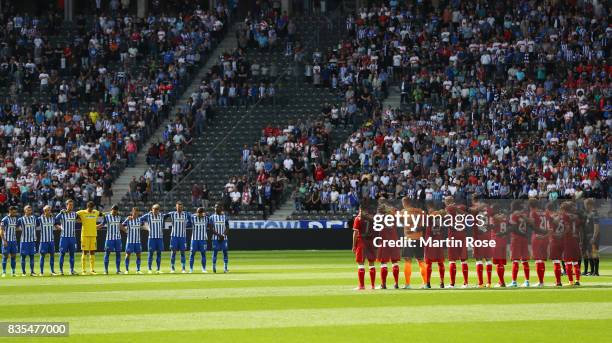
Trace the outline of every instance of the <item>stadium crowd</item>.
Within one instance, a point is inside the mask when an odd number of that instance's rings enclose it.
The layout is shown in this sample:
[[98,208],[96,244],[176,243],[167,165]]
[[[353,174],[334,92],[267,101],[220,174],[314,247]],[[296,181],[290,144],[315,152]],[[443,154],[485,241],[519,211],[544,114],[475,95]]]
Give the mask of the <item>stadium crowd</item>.
[[[259,34],[263,24],[249,16],[236,32],[239,44],[236,50],[223,54],[202,80],[199,89],[192,93],[188,103],[177,117],[174,123],[168,126],[163,135],[163,142],[157,142],[150,145],[147,156],[147,161],[151,167],[130,190],[133,201],[146,200],[151,192],[163,193],[171,190],[176,183],[194,167],[186,158],[184,152],[194,136],[200,136],[204,133],[205,127],[213,122],[215,111],[224,108],[231,108],[237,111],[245,111],[257,103],[271,104],[275,101],[276,91],[274,82],[278,76],[277,64],[261,64],[257,61],[250,61],[246,53],[247,49],[252,47],[253,38]],[[227,207],[237,213],[243,205],[251,205],[251,199],[257,199],[257,188],[245,192],[243,183],[239,183],[239,189],[234,187],[238,180],[231,180],[220,196]],[[273,13],[266,10],[261,11],[267,15]],[[194,197],[198,196],[199,191],[195,189]],[[265,44],[275,45],[272,40]],[[206,185],[196,185],[195,187],[206,187]],[[271,30],[271,25],[265,31]]]
[[[346,19],[350,39],[339,43],[339,48],[320,55],[320,63],[315,62],[312,75],[307,67],[305,73],[314,82],[343,93],[346,107],[356,98],[358,111],[368,118],[360,129],[355,131],[344,145],[322,161],[325,177],[313,170],[305,187],[300,187],[296,199],[296,209],[333,210],[345,207],[339,202],[353,192],[358,199],[349,203],[349,209],[356,210],[359,199],[384,197],[398,199],[404,197],[440,201],[447,195],[466,200],[473,194],[483,198],[547,198],[610,197],[610,128],[612,124],[610,90],[612,71],[609,62],[608,39],[612,38],[612,29],[608,25],[608,9],[600,4],[555,2],[533,5],[528,2],[473,2],[435,2],[400,8],[393,5],[360,9]],[[371,90],[377,95],[385,94],[389,80],[397,80],[404,105],[401,109],[382,107],[378,101],[359,105],[362,98],[353,96],[352,89]],[[328,188],[334,193],[333,200],[319,201]],[[335,196],[334,188],[346,196]]]
[[12,12],[11,6],[3,7],[1,32],[0,73],[3,89],[9,94],[0,105],[0,134],[2,138],[0,170],[0,211],[6,212],[8,207],[28,203],[40,208],[49,204],[57,210],[66,199],[74,199],[79,207],[91,199],[100,205],[102,198],[112,196],[111,182],[125,165],[132,166],[138,151],[158,125],[169,115],[169,107],[190,80],[190,71],[205,58],[214,43],[220,39],[229,12],[221,5],[213,12],[204,12],[194,5],[189,12],[174,16],[162,14],[141,19],[120,11],[114,11],[110,14],[102,12],[94,16],[79,16],[75,27],[62,27],[56,14],[41,18]]

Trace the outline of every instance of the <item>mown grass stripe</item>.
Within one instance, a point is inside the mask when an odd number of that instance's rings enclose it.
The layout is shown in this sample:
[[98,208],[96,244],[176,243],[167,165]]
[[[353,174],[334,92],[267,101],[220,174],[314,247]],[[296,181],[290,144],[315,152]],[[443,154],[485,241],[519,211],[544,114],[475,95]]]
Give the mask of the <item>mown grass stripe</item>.
[[[53,304],[86,303],[96,303],[126,301],[154,301],[160,299],[172,299],[176,300],[197,299],[242,298],[273,296],[344,296],[356,294],[350,288],[342,285],[284,286],[217,288],[202,288],[151,290],[146,289],[147,285],[143,284],[141,290],[128,290],[77,292],[42,292],[27,294],[21,294],[17,296],[4,294],[0,295],[0,302],[4,305],[30,305]],[[403,290],[371,291],[362,291],[363,296],[396,296],[405,294],[442,293],[471,293],[480,292],[480,294],[503,291],[523,291],[510,289],[500,290],[471,289],[453,290],[417,290],[407,291]],[[550,288],[542,289],[532,288],[524,291],[534,292],[569,291],[607,291],[612,293],[612,289],[606,288],[581,287],[581,288],[564,289]]]
[[[612,303],[573,303],[570,308],[565,304],[536,303],[532,304],[513,304],[493,306],[485,305],[467,305],[463,306],[445,305],[421,307],[378,307],[365,310],[361,308],[320,309],[255,311],[199,312],[172,314],[109,315],[88,317],[76,316],[56,317],[55,320],[71,322],[71,334],[97,334],[186,330],[196,327],[201,330],[214,329],[284,328],[295,327],[307,327],[364,324],[416,323],[481,322],[547,320],[567,320],[569,310],[574,318],[605,319],[612,319]],[[14,321],[45,321],[46,317],[13,318]]]
[[[9,288],[14,287],[30,287],[60,285],[100,285],[140,283],[166,283],[191,282],[245,281],[284,280],[324,280],[328,279],[345,280],[353,280],[346,284],[352,284],[356,278],[356,271],[348,268],[349,266],[343,270],[316,271],[304,269],[299,272],[254,272],[246,266],[232,271],[228,274],[215,274],[211,273],[205,274],[198,272],[191,274],[151,274],[138,275],[134,274],[124,275],[68,276],[20,277],[0,279],[0,286]],[[584,278],[580,281],[587,283],[596,282],[612,282],[612,271],[602,270],[602,276],[596,278],[590,277]],[[420,279],[420,273],[417,271],[412,273],[412,281],[418,284]],[[468,277],[473,284],[476,280],[476,272],[471,272]],[[548,271],[545,275],[548,280],[553,280],[553,273]],[[437,273],[432,273],[432,282],[439,280]],[[403,273],[399,280],[403,282]],[[445,279],[448,283],[448,272]],[[387,280],[392,280],[391,274]],[[492,280],[498,280],[495,275]],[[269,270],[281,270],[275,268]],[[563,277],[564,282],[568,279]],[[519,280],[523,279],[521,274]],[[462,280],[460,275],[458,280]]]
[[[19,304],[0,306],[0,321],[9,320],[18,313],[23,317],[32,316],[37,317],[43,312],[50,320],[54,317],[71,316],[77,313],[81,316],[96,316],[110,314],[169,313],[262,310],[312,309],[327,308],[362,308],[366,311],[372,307],[430,306],[442,304],[452,304],[458,306],[480,304],[494,306],[501,304],[564,303],[569,307],[575,302],[600,302],[610,300],[611,288],[604,292],[600,289],[593,291],[582,289],[569,289],[565,292],[546,292],[541,290],[525,292],[515,292],[510,296],[505,292],[420,292],[416,291],[386,292],[350,292],[338,293],[338,290],[330,289],[324,293],[308,289],[295,290],[281,289],[275,293],[270,290],[260,290],[246,291],[239,295],[233,294],[221,294],[222,290],[214,290],[215,295],[211,296],[210,292],[193,290],[180,292],[176,295],[168,296],[169,293],[145,292],[151,298],[133,297],[126,299],[119,297],[114,301],[105,299],[99,301],[98,296],[81,301],[50,303],[39,303],[34,306]],[[253,291],[260,291],[256,295]]]
[[[197,340],[205,337],[206,341],[220,342],[235,341],[246,341],[250,343],[289,342],[320,342],[351,343],[369,341],[379,339],[385,342],[396,342],[427,343],[438,342],[469,343],[478,342],[515,343],[521,340],[536,342],[548,342],[577,341],[593,343],[609,343],[612,339],[608,320],[591,320],[574,319],[566,320],[497,321],[493,324],[485,322],[464,322],[458,327],[456,322],[442,323],[413,323],[364,325],[357,323],[350,325],[280,328],[199,330],[154,332],[141,332],[129,338],[148,343]],[[84,339],[88,342],[125,342],[125,334],[117,333],[91,336],[74,335],[68,340],[78,342]]]

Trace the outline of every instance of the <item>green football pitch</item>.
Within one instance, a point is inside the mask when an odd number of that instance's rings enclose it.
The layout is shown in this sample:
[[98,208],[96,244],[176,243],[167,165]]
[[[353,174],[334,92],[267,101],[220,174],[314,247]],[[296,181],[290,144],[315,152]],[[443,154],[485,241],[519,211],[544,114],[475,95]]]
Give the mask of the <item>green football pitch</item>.
[[[230,252],[230,274],[212,274],[209,261],[209,274],[115,275],[44,277],[9,277],[0,279],[0,322],[69,322],[71,336],[62,338],[17,338],[9,341],[140,342],[193,342],[208,341],[281,342],[293,341],[312,342],[324,341],[345,342],[386,341],[465,342],[612,342],[612,259],[601,260],[600,277],[583,277],[581,287],[497,289],[368,290],[356,292],[356,266],[350,251],[273,251]],[[420,277],[416,263],[413,267],[412,284],[419,287]],[[546,277],[548,286],[553,284],[552,265],[548,262]],[[474,263],[470,261],[470,283],[476,283]],[[438,285],[437,270],[434,265],[432,285]],[[163,268],[167,271],[169,254],[165,252]],[[98,254],[98,272],[102,267],[101,254]],[[532,264],[532,285],[536,278]],[[506,276],[508,280],[510,267],[506,267]],[[146,253],[142,260],[146,266]]]

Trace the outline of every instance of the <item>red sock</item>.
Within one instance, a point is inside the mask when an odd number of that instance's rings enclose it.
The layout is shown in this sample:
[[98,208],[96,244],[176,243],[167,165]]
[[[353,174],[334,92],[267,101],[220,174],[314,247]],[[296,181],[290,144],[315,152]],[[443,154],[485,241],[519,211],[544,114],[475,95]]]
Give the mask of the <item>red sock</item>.
[[398,285],[399,279],[399,265],[395,263],[394,262],[392,269],[392,271],[394,279],[394,285]]
[[574,271],[574,275],[575,275],[576,282],[578,282],[580,281],[580,277],[581,273],[580,266],[578,263],[574,263],[573,267]]
[[559,262],[555,262],[554,265],[554,273],[556,281],[556,284],[561,284],[561,263]]
[[497,268],[496,269],[500,284],[505,285],[504,275],[505,271],[505,266],[502,264],[497,264]]
[[388,273],[388,270],[386,265],[383,265],[381,268],[380,275],[381,273],[381,284],[382,286],[386,286],[386,281]]
[[430,284],[431,277],[432,271],[432,264],[431,262],[427,262],[426,265],[426,283],[429,284]]
[[468,283],[468,266],[467,262],[462,262],[462,271],[464,283],[464,285],[467,285]]
[[541,261],[537,262],[536,263],[536,269],[539,282],[539,283],[543,283],[544,282],[545,268],[545,263]]
[[488,261],[487,263],[486,268],[487,279],[487,283],[490,284],[491,284],[492,280],[492,263],[491,265]]
[[519,267],[518,261],[513,261],[512,266],[512,280],[514,283],[517,279]]
[[522,262],[525,278],[525,280],[529,281],[530,274],[530,270],[529,263],[528,261],[524,261]]
[[570,262],[565,262],[566,268],[566,273],[571,284],[572,282],[573,284],[573,264]]
[[445,269],[444,262],[438,262],[438,266],[440,278],[440,283],[444,283]]
[[369,274],[371,283],[371,288],[373,289],[375,287],[376,271],[375,267],[373,266],[371,266],[369,270]]
[[455,262],[451,262],[449,263],[450,277],[450,285],[454,285],[455,284],[456,276],[456,264]]
[[365,275],[365,268],[360,267],[358,270],[358,274],[359,286],[360,288],[364,288],[365,287],[364,283]]
[[476,264],[476,268],[478,280],[478,285],[482,285],[483,283],[483,266],[481,262],[480,262]]

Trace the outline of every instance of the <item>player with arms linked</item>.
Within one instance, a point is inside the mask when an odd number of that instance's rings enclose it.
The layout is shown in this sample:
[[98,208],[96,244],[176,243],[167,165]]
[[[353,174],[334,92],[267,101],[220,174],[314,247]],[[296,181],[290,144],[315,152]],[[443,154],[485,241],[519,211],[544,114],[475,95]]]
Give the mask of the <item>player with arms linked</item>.
[[170,212],[164,215],[164,220],[170,218],[172,227],[170,244],[171,254],[171,273],[175,273],[175,268],[176,252],[180,251],[181,264],[182,268],[182,273],[186,273],[185,266],[186,268],[186,258],[185,254],[186,248],[186,228],[191,225],[191,214],[184,211],[182,202],[178,201],[175,206],[176,211]]
[[122,219],[119,213],[117,204],[111,207],[111,212],[104,215],[102,223],[98,225],[98,228],[106,227],[106,236],[104,250],[105,248],[104,261],[104,274],[108,274],[108,270],[110,259],[110,255],[113,251],[115,255],[116,274],[121,274],[121,268],[120,270],[121,260],[122,244],[121,237]]
[[[578,228],[583,224],[577,213],[576,203],[572,202],[566,202],[565,211],[565,216],[563,217],[565,230],[563,244],[563,259],[566,265],[566,272],[570,281],[570,285],[579,286],[580,282],[581,271],[579,263],[581,259],[581,239],[582,241],[581,230]],[[575,280],[572,284],[572,272]]]
[[507,248],[509,232],[508,225],[508,214],[503,212],[502,205],[498,203],[493,205],[493,212],[494,214],[490,222],[492,234],[491,233],[492,238],[495,242],[495,247],[491,250],[493,264],[496,265],[496,272],[499,280],[495,287],[497,288],[502,287],[506,287],[505,278],[505,266],[507,263]]
[[192,215],[192,234],[190,248],[190,257],[189,261],[190,269],[190,273],[192,273],[196,255],[199,251],[201,255],[201,263],[202,273],[207,273],[206,266],[206,254],[208,237],[207,232],[209,228],[209,220],[205,213],[204,208],[201,207],[196,210],[196,214]]
[[37,218],[32,215],[32,208],[29,204],[24,207],[24,215],[18,219],[16,229],[22,232],[21,236],[20,249],[22,276],[26,276],[26,256],[29,256],[30,276],[37,276],[34,271],[34,257],[36,253],[36,234]]
[[97,249],[97,242],[98,218],[102,215],[98,210],[94,209],[95,205],[93,201],[88,201],[85,210],[76,211],[77,219],[82,223],[81,235],[81,239],[82,259],[81,257],[82,271],[83,275],[87,274],[86,267],[86,261],[88,256],[90,268],[89,274],[96,275],[95,268],[95,252]]
[[[426,286],[427,270],[424,258],[424,248],[421,243],[420,240],[423,235],[423,228],[409,222],[409,223],[402,228],[404,238],[411,239],[417,243],[413,246],[409,246],[401,248],[401,255],[404,260],[404,272],[405,282],[404,289],[411,289],[412,262],[413,257],[417,261],[422,279],[422,286]],[[402,200],[403,211],[405,211],[409,216],[412,215],[416,217],[425,216],[425,211],[419,208],[411,206],[409,197],[404,197]]]
[[375,270],[376,250],[373,242],[377,234],[373,227],[374,226],[373,215],[375,211],[375,205],[371,205],[367,202],[360,203],[360,209],[358,214],[355,218],[353,224],[353,240],[352,249],[356,256],[355,260],[358,265],[358,275],[359,285],[355,290],[361,290],[365,289],[365,267],[364,265],[366,258],[369,265],[369,272],[371,288],[375,289],[376,268]]
[[[475,225],[472,229],[472,234],[475,242],[480,241],[488,241],[492,239],[493,235],[492,229],[494,218],[493,208],[484,202],[479,201],[475,194],[472,199],[472,207],[468,210],[475,216],[481,215],[486,218],[486,223],[483,225]],[[476,269],[478,281],[478,288],[490,288],[492,281],[492,264],[491,260],[493,247],[487,246],[485,247],[478,245],[473,248],[473,256],[476,261]],[[484,282],[484,270],[483,261],[486,265],[487,282],[485,286]]]
[[536,270],[538,281],[537,287],[544,287],[545,263],[548,257],[549,241],[550,241],[546,214],[538,208],[538,201],[535,199],[529,199],[528,204],[529,208],[529,212],[527,220],[532,228],[531,243],[533,260],[535,260]]
[[212,242],[213,254],[212,258],[213,268],[213,272],[216,273],[216,267],[217,255],[219,251],[222,251],[224,264],[224,273],[228,273],[228,245],[227,236],[229,228],[229,219],[224,212],[221,204],[215,204],[215,213],[209,217],[210,224],[212,227]]
[[[463,283],[462,288],[468,288],[468,268],[466,238],[467,238],[466,229],[464,223],[459,222],[455,222],[453,227],[447,228],[448,232],[448,238],[462,243],[458,247],[458,245],[448,247],[449,272],[450,278],[450,283],[449,288],[454,288],[456,279],[457,267],[457,261],[461,262],[462,273],[463,277]],[[457,219],[461,216],[465,215],[466,209],[465,205],[461,204],[457,204],[452,196],[447,196],[444,200],[446,212]]]
[[[440,288],[444,288],[445,267],[444,263],[445,259],[445,250],[442,245],[430,244],[425,247],[425,257],[427,276],[427,281],[424,288],[429,289],[431,288],[432,263],[437,263],[440,280]],[[426,240],[431,240],[432,243],[437,241],[439,242],[445,240],[447,237],[446,229],[442,225],[441,221],[437,219],[433,219],[428,225],[425,232],[425,236]],[[440,218],[439,216],[444,217],[447,213],[445,209],[436,210],[436,209],[433,203],[428,203],[428,215],[434,216]]]
[[508,225],[510,232],[510,245],[512,264],[512,281],[509,287],[518,287],[517,280],[519,269],[519,262],[522,262],[525,280],[522,287],[530,287],[529,278],[530,274],[529,261],[530,256],[528,248],[528,240],[527,236],[528,222],[528,216],[523,207],[521,202],[515,200],[511,205],[511,213],[508,221]]
[[130,216],[127,217],[122,224],[127,234],[127,237],[125,253],[125,274],[129,274],[130,257],[132,253],[136,254],[136,274],[142,274],[140,269],[142,248],[140,231],[142,230],[143,222],[139,215],[139,210],[137,207],[133,207]]
[[55,218],[56,227],[61,230],[60,242],[59,246],[60,258],[59,257],[60,274],[64,274],[63,268],[64,264],[64,258],[66,253],[69,253],[70,275],[78,275],[74,270],[76,248],[77,248],[75,235],[76,219],[76,214],[74,211],[74,201],[70,199],[66,201],[66,209],[62,210]]
[[17,215],[17,207],[11,206],[9,209],[9,214],[0,221],[0,236],[2,240],[2,277],[6,277],[6,269],[9,256],[10,256],[10,263],[13,277],[16,276],[16,253],[18,252],[18,248],[16,232],[16,227],[18,218]]
[[152,207],[150,212],[142,216],[141,218],[143,222],[148,224],[149,231],[148,244],[148,274],[152,273],[153,254],[156,253],[156,273],[161,275],[161,265],[163,246],[163,230],[165,221],[164,216],[160,211],[160,205],[155,203]]
[[51,211],[51,206],[47,205],[43,207],[43,213],[37,220],[37,224],[40,229],[41,234],[40,237],[39,253],[40,255],[39,259],[40,275],[44,274],[45,255],[49,254],[49,262],[51,275],[55,276],[56,275],[54,267],[55,248],[54,235],[54,231],[57,230],[55,226],[55,218]]
[[[391,262],[392,266],[392,273],[394,280],[394,288],[399,289],[399,267],[398,263],[401,258],[401,248],[395,247],[382,246],[377,248],[377,259],[381,264],[380,277],[381,275],[381,284],[380,289],[387,289],[387,281],[388,270],[387,263]],[[397,227],[394,225],[386,227],[380,232],[380,236],[383,242],[388,241],[398,241],[398,236]],[[385,200],[381,200],[378,207],[378,213],[385,215],[392,215],[396,213],[396,209]]]

